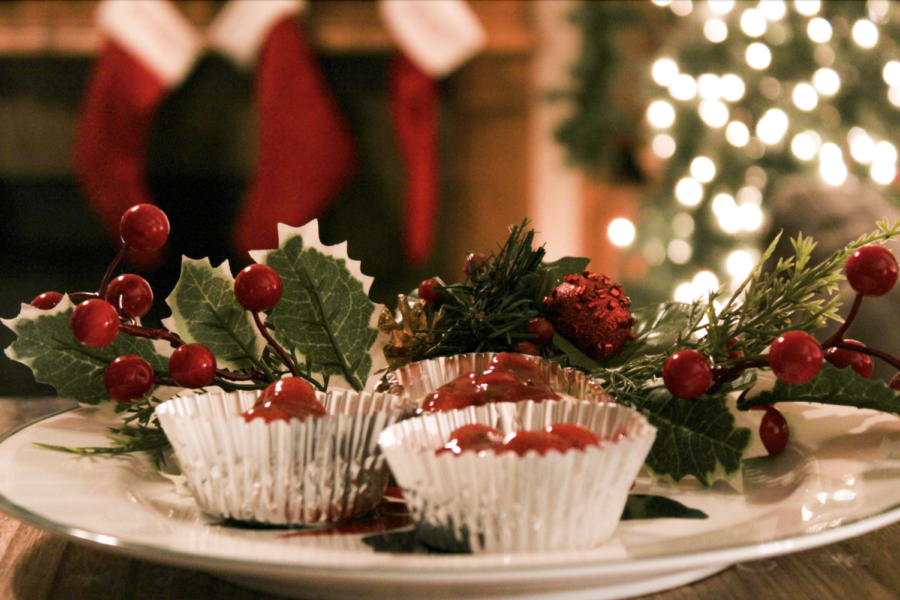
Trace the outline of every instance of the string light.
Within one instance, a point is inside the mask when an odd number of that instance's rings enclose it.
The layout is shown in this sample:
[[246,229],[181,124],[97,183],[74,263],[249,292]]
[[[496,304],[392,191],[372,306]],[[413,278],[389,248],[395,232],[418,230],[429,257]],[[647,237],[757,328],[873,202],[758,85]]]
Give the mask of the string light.
[[697,205],[702,201],[703,195],[703,188],[699,181],[689,177],[685,177],[679,181],[675,188],[675,195],[678,202],[685,206],[692,207]]
[[684,238],[688,237],[693,233],[695,225],[693,217],[689,214],[685,212],[679,212],[672,218],[672,228],[674,233],[678,236]]
[[882,73],[884,81],[890,86],[900,86],[900,62],[896,61],[890,61],[884,65]]
[[743,147],[748,143],[750,135],[747,127],[742,122],[736,121],[732,121],[726,128],[725,134],[728,142],[734,146],[739,147]]
[[891,143],[887,141],[880,141],[875,146],[875,162],[886,162],[895,163],[898,158],[898,152],[895,146]]
[[737,200],[741,205],[750,204],[754,204],[758,206],[762,204],[762,193],[757,187],[748,185],[741,188],[736,195]]
[[836,94],[840,87],[841,82],[837,72],[829,68],[821,68],[816,71],[813,77],[813,84],[816,90],[823,95],[830,96]]
[[745,34],[751,37],[760,37],[766,32],[767,22],[762,12],[753,8],[749,8],[742,13],[740,21],[740,25]]
[[713,162],[710,158],[703,156],[698,156],[690,163],[690,172],[693,177],[702,183],[708,183],[714,179],[716,172],[716,168]]
[[815,89],[812,85],[805,83],[800,83],[795,86],[792,96],[794,104],[801,110],[807,112],[815,108],[818,103],[818,95]]
[[660,7],[665,7],[671,4],[672,0],[651,0],[653,4],[654,4]]
[[707,73],[702,75],[698,79],[698,90],[701,97],[710,100],[719,100],[722,96],[722,89],[723,87],[721,78],[716,75]]
[[883,185],[887,185],[893,182],[896,177],[896,165],[891,162],[875,161],[870,168],[870,177],[877,183]]
[[767,68],[771,62],[771,52],[768,47],[764,44],[757,42],[748,46],[746,53],[746,60],[749,66],[755,69],[760,70]]
[[876,22],[886,22],[890,7],[888,0],[868,0],[867,5],[867,9],[870,19]]
[[854,24],[852,31],[852,35],[855,42],[862,48],[872,48],[877,44],[879,35],[878,30],[873,22],[866,19],[861,19]]
[[805,16],[811,16],[816,14],[820,11],[821,4],[820,0],[794,0],[794,7],[797,12]]
[[711,292],[717,291],[720,285],[718,278],[713,272],[706,270],[702,270],[696,273],[692,281],[692,285],[694,289],[694,294],[700,294],[701,297],[706,296]]
[[808,161],[814,158],[818,152],[819,146],[815,138],[807,132],[802,132],[794,136],[791,143],[791,151],[797,158],[804,161]]
[[726,269],[731,276],[738,281],[742,281],[748,277],[755,266],[756,262],[751,254],[747,250],[740,249],[731,252],[726,260]]
[[839,146],[832,142],[828,142],[823,144],[819,152],[819,160],[824,163],[841,162],[843,159],[843,154]]
[[617,218],[610,222],[607,231],[608,238],[615,246],[622,247],[627,247],[631,245],[635,238],[636,232],[634,224],[628,218]]
[[727,39],[728,33],[728,28],[724,21],[717,19],[709,19],[704,26],[704,36],[710,41],[714,43],[719,43]]
[[652,76],[655,82],[661,86],[668,87],[675,79],[679,74],[679,69],[675,61],[669,58],[661,58],[654,62],[652,69]]
[[730,12],[734,6],[734,0],[708,0],[708,5],[711,11],[715,13],[720,15],[724,15]]
[[721,78],[722,90],[722,96],[725,100],[733,102],[740,100],[744,96],[745,90],[745,86],[743,81],[739,76],[732,74],[726,74]]
[[740,212],[734,198],[728,194],[722,193],[714,197],[712,203],[712,210],[717,219],[719,226],[727,233],[736,233],[741,230]]
[[832,186],[840,186],[846,180],[848,173],[846,166],[842,161],[829,163],[823,161],[820,165],[820,174],[825,182]]
[[769,109],[757,123],[756,130],[757,136],[765,143],[771,145],[778,143],[786,133],[789,123],[788,118],[786,113],[780,109]]
[[759,9],[768,21],[777,21],[784,17],[786,11],[786,7],[783,0],[761,0],[758,5]]
[[695,299],[694,286],[689,282],[684,282],[676,287],[673,297],[676,302],[687,304],[691,304]]
[[764,217],[761,207],[754,203],[744,203],[739,206],[741,228],[749,232],[754,232],[760,229],[764,221]]
[[900,108],[900,87],[893,86],[888,89],[888,98],[891,103],[896,107]]
[[668,158],[672,156],[676,149],[676,142],[672,137],[666,134],[660,134],[655,136],[652,143],[652,148],[655,154],[661,158]]
[[669,127],[674,123],[675,117],[675,111],[671,104],[663,100],[659,100],[652,103],[648,108],[647,116],[652,126],[660,129]]
[[875,154],[875,144],[871,137],[862,129],[858,127],[853,127],[848,133],[848,140],[850,143],[850,154],[859,164],[868,164],[873,161]]
[[665,260],[667,255],[665,246],[657,239],[652,239],[644,246],[642,254],[648,265],[653,267],[662,265]]
[[679,16],[685,16],[691,13],[693,8],[693,4],[691,0],[673,0],[670,6],[672,12]]
[[680,239],[674,239],[668,244],[666,252],[670,261],[676,264],[685,264],[690,261],[693,253],[692,247],[687,241]]
[[720,100],[705,100],[700,103],[698,111],[701,118],[709,127],[718,128],[723,126],[728,122],[729,114],[728,108]]
[[812,19],[807,26],[807,33],[811,40],[814,42],[822,44],[827,42],[831,39],[833,31],[830,23],[825,18],[817,17]]
[[673,98],[684,101],[692,99],[696,96],[697,90],[697,84],[693,77],[687,74],[679,74],[668,87],[669,92]]

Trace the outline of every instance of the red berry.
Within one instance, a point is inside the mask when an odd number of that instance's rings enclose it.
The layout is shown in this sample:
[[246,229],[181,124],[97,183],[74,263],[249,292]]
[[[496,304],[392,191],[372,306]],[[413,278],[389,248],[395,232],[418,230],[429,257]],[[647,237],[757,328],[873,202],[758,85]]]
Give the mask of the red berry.
[[545,431],[551,434],[562,438],[569,442],[573,447],[582,450],[586,449],[587,446],[599,446],[601,442],[600,437],[587,427],[574,423],[556,423],[546,427]]
[[897,373],[891,380],[889,384],[889,387],[897,391],[900,391],[900,373]]
[[[728,352],[727,356],[727,360],[730,361],[745,357],[743,351],[738,350]],[[730,349],[739,343],[738,338],[733,338],[725,343],[726,349]]]
[[538,317],[530,320],[526,326],[526,333],[537,335],[537,338],[533,341],[541,345],[546,345],[552,341],[555,331],[553,325],[545,319]]
[[153,294],[149,283],[142,277],[132,274],[122,274],[109,284],[106,297],[107,301],[126,315],[130,317],[142,317],[148,313],[153,303]]
[[497,429],[481,424],[474,423],[460,427],[453,431],[449,440],[445,446],[437,451],[437,454],[450,453],[458,455],[465,451],[472,451],[479,452],[492,449],[496,450],[503,442],[503,434]]
[[195,389],[205,387],[213,381],[217,368],[217,362],[215,357],[209,349],[200,344],[193,343],[183,345],[177,348],[170,357],[168,363],[169,372],[172,378],[178,385],[188,388]]
[[252,311],[264,311],[273,308],[279,301],[283,291],[283,287],[281,279],[277,272],[269,266],[261,264],[254,264],[243,269],[238,275],[235,281],[234,288],[236,298],[243,308]]
[[[849,366],[858,374],[864,378],[869,378],[874,370],[874,360],[871,356],[850,350],[841,348],[834,347],[825,352],[825,359],[838,368],[842,369]],[[843,344],[857,347],[866,348],[866,346],[859,341],[849,340],[844,340]]]
[[665,386],[674,396],[687,400],[695,399],[705,393],[709,388],[712,382],[712,367],[708,358],[697,350],[680,350],[669,357],[664,364],[663,373],[663,379]]
[[164,212],[155,206],[148,204],[138,204],[128,209],[123,215],[120,222],[120,235],[123,242],[126,246],[140,252],[152,251],[161,248],[167,240],[169,233],[169,222]]
[[308,382],[299,377],[288,377],[280,380],[268,386],[259,397],[253,407],[242,414],[247,423],[256,418],[262,418],[267,423],[277,420],[288,421],[294,417],[304,421],[307,416],[321,417],[326,414],[325,408],[319,401],[314,391]]
[[774,456],[780,454],[785,448],[790,436],[789,427],[782,413],[775,408],[769,405],[754,406],[751,410],[765,410],[765,413],[760,423],[759,435],[763,444],[770,456]]
[[89,299],[75,307],[70,318],[70,323],[75,339],[88,347],[97,348],[105,347],[113,342],[119,332],[119,316],[115,308],[109,303],[99,299]]
[[817,375],[823,362],[823,352],[820,344],[810,335],[801,331],[789,331],[778,337],[771,345],[768,361],[776,376],[787,383],[796,384],[807,382]]
[[112,361],[107,367],[104,373],[104,383],[107,391],[112,398],[120,403],[127,404],[136,399],[142,398],[152,390],[155,382],[155,374],[149,363],[144,359],[135,355],[123,355]]
[[478,253],[471,253],[467,255],[464,265],[464,271],[468,278],[474,278],[482,274],[485,270],[488,259],[485,255]]
[[512,351],[516,353],[529,355],[536,356],[540,356],[540,351],[539,347],[535,344],[529,341],[521,341],[513,346]]
[[880,296],[885,294],[893,288],[900,272],[897,261],[890,250],[882,246],[868,245],[857,249],[846,262],[846,274],[848,281],[854,290],[863,296]]
[[562,453],[573,447],[571,442],[559,436],[543,431],[519,431],[507,435],[502,445],[497,450],[498,455],[499,454],[511,451],[521,456],[525,455],[528,451],[535,451],[544,456],[549,450],[556,450]]
[[431,278],[423,281],[418,288],[418,297],[431,306],[437,306],[441,301],[441,294],[439,290],[435,289],[435,286],[439,284],[436,279]]
[[42,310],[49,310],[57,306],[64,296],[57,292],[51,291],[40,294],[29,303],[33,306]]

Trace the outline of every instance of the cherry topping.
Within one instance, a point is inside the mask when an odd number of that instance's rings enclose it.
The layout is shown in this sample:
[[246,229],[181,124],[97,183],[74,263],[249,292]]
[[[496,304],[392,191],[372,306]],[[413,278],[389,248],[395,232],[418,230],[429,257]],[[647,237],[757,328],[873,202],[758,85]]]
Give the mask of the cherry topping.
[[503,443],[503,434],[498,430],[489,426],[475,423],[459,427],[451,433],[450,439],[444,447],[438,450],[436,454],[449,453],[458,455],[465,451],[472,451],[479,452],[499,448]]
[[70,323],[74,336],[80,343],[92,348],[99,348],[104,347],[112,343],[118,334],[120,324],[118,314],[115,308],[109,303],[99,299],[89,299],[75,307],[70,318]]
[[537,345],[532,342],[528,341],[521,341],[513,346],[512,351],[516,353],[534,356],[540,356],[540,349]]
[[544,456],[549,450],[556,450],[562,453],[573,447],[573,443],[562,437],[546,431],[518,431],[507,435],[497,453],[514,452],[521,457],[530,451],[535,451]]
[[709,388],[712,382],[712,367],[708,358],[696,350],[687,349],[678,351],[667,359],[663,368],[663,379],[665,386],[670,393],[679,398],[687,400],[695,399],[705,393]]
[[277,420],[288,421],[294,417],[304,421],[307,416],[321,417],[326,415],[326,410],[319,400],[310,384],[300,377],[290,377],[279,380],[268,386],[259,397],[252,408],[243,413],[244,419],[249,422],[256,418],[262,418],[267,423]]
[[885,294],[893,288],[898,278],[898,263],[892,252],[883,246],[868,245],[859,248],[848,258],[845,269],[848,282],[856,292],[864,296],[880,296]]
[[210,384],[215,377],[217,366],[216,358],[210,350],[201,344],[192,343],[183,345],[177,348],[170,357],[168,363],[169,372],[172,378],[178,385],[188,388],[195,389],[204,387]]
[[142,398],[152,390],[155,382],[155,374],[149,363],[144,359],[135,355],[122,355],[113,360],[106,368],[104,374],[104,384],[107,391],[114,400],[123,404],[128,404],[133,400]]
[[546,427],[545,431],[551,434],[564,439],[570,443],[576,449],[583,450],[590,446],[600,446],[601,442],[601,438],[595,433],[587,427],[574,423],[556,423]]
[[438,285],[437,279],[430,278],[423,281],[418,288],[418,294],[419,298],[431,306],[437,306],[441,301],[441,294],[439,290],[434,287]]
[[42,310],[49,310],[57,306],[64,296],[56,291],[51,291],[40,294],[29,303],[33,306]]
[[537,317],[530,321],[526,326],[526,333],[537,335],[537,337],[534,341],[538,344],[543,345],[549,344],[552,340],[555,332],[553,325],[545,319]]
[[485,270],[488,259],[485,255],[478,253],[471,253],[466,256],[464,267],[464,271],[468,278],[474,278],[482,274]]
[[753,410],[765,410],[759,429],[760,438],[769,455],[774,456],[780,454],[785,448],[788,442],[790,435],[788,424],[781,412],[771,405],[761,405],[750,408]]
[[167,240],[169,233],[169,222],[164,212],[155,206],[148,204],[138,204],[128,209],[123,215],[120,222],[120,235],[123,242],[128,247],[140,252],[152,251],[161,248]]
[[481,373],[467,373],[447,383],[425,397],[422,406],[424,412],[442,411],[482,405],[492,402],[515,402],[527,400],[558,400],[562,398],[554,393],[548,382],[542,377],[539,367],[531,360],[520,354],[500,353],[493,358],[487,369]]
[[817,375],[823,362],[823,352],[820,344],[810,335],[802,331],[789,331],[778,337],[771,345],[768,362],[776,376],[787,383],[796,384],[807,382]]
[[132,274],[123,274],[113,280],[109,285],[106,297],[108,302],[130,317],[142,317],[148,313],[153,303],[153,294],[149,283],[142,277]]
[[[838,368],[843,369],[849,366],[858,374],[864,378],[869,378],[874,370],[874,359],[869,355],[842,348],[832,347],[825,354],[825,359]],[[847,345],[864,348],[867,348],[863,343],[853,340],[846,339],[843,343]]]
[[269,266],[261,264],[254,264],[243,269],[235,279],[234,289],[236,298],[243,308],[252,311],[265,311],[274,307],[279,301],[283,291],[283,287],[281,279],[277,272]]

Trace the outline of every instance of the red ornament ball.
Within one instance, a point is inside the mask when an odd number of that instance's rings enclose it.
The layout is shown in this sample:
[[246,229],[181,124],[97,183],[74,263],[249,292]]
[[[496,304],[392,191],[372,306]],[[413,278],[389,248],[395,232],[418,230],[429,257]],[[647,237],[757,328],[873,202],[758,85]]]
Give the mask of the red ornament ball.
[[709,388],[712,382],[712,367],[708,358],[696,350],[687,349],[676,352],[667,359],[663,368],[663,381],[668,391],[678,398],[689,400],[695,399],[705,393]]
[[217,368],[216,358],[210,350],[201,344],[192,343],[183,345],[177,348],[170,357],[168,363],[169,372],[172,378],[177,384],[186,388],[195,389],[205,387],[213,381]]
[[149,363],[144,359],[135,355],[122,355],[113,360],[107,367],[104,373],[104,384],[109,395],[116,401],[123,404],[128,404],[133,400],[141,398],[151,391],[155,383],[155,374]]
[[57,306],[64,296],[57,292],[51,291],[40,294],[29,303],[33,306],[42,310],[49,310]]
[[541,345],[549,344],[552,340],[555,332],[552,324],[545,319],[538,317],[531,320],[526,326],[526,332],[537,336],[534,342]]
[[418,297],[429,305],[433,307],[437,305],[441,302],[441,292],[435,287],[439,284],[435,278],[430,278],[423,281],[418,288]]
[[818,341],[809,334],[802,331],[789,331],[778,337],[771,345],[768,361],[776,376],[787,383],[796,384],[805,383],[817,375],[823,362],[823,351]]
[[581,275],[574,274],[566,275],[563,282],[553,289],[543,301],[545,317],[557,332],[574,344],[585,354],[599,362],[621,353],[624,345],[635,337],[631,330],[635,322],[630,310],[631,302],[620,285],[611,281],[609,277],[585,270]]
[[254,264],[243,269],[235,279],[234,289],[235,295],[239,303],[244,309],[252,311],[265,311],[274,307],[279,301],[283,291],[283,287],[281,279],[277,272],[269,266],[261,264]]
[[900,272],[897,261],[892,252],[883,246],[868,245],[859,248],[848,258],[845,269],[848,282],[856,292],[864,296],[880,296],[885,294],[893,288]]
[[[829,349],[825,354],[825,359],[839,369],[843,369],[849,366],[859,375],[864,378],[869,378],[874,370],[874,360],[871,356],[858,352],[852,350],[834,347]],[[853,340],[846,339],[843,343],[850,346],[866,348],[863,343]]]

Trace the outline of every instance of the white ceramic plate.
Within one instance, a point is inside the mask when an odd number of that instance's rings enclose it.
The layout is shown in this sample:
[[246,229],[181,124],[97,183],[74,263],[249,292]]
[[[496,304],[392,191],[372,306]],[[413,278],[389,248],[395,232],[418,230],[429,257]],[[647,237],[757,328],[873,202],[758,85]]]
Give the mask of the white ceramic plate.
[[776,459],[750,459],[744,465],[744,495],[726,486],[670,488],[639,483],[634,492],[666,495],[710,515],[706,520],[667,519],[623,522],[612,542],[589,552],[477,556],[374,553],[359,535],[288,537],[284,530],[244,529],[217,524],[200,513],[189,496],[179,495],[170,481],[154,473],[147,463],[134,457],[84,459],[34,446],[34,442],[73,446],[107,445],[103,415],[89,408],[59,414],[11,434],[0,441],[0,510],[42,528],[134,557],[208,571],[258,589],[307,598],[551,598],[596,600],[628,597],[673,587],[707,576],[733,563],[797,551],[852,537],[900,520],[900,419],[872,412],[799,405],[784,407],[795,438],[785,453]]

